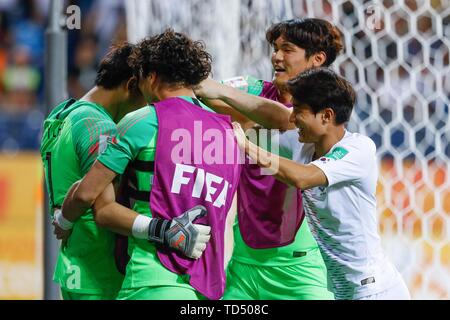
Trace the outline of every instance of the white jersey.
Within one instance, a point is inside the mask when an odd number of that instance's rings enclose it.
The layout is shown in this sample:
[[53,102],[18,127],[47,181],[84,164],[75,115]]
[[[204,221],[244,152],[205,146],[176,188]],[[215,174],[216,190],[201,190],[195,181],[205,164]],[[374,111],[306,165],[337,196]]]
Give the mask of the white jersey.
[[330,288],[334,293],[336,299],[356,299],[381,292],[389,287],[399,274],[383,253],[378,232],[378,227],[376,209],[376,189],[378,174],[376,159],[376,146],[371,139],[363,135],[346,131],[344,137],[332,147],[328,154],[312,162],[314,148],[314,144],[305,144],[298,142],[298,134],[296,130],[291,130],[280,135],[280,147],[284,149],[291,149],[295,161],[304,164],[310,163],[321,169],[326,175],[329,186],[313,188],[303,191],[303,203],[308,222],[313,235],[318,243],[327,268]]

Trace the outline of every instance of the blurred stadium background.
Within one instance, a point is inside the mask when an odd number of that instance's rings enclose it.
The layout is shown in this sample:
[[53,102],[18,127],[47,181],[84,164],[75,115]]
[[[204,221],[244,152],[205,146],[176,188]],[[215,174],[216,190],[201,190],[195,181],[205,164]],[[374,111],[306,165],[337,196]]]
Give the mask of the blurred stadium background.
[[[205,42],[214,59],[214,77],[218,79],[247,74],[269,80],[271,76],[270,49],[265,41],[264,32],[272,22],[295,17],[313,17],[324,18],[339,26],[345,38],[345,51],[334,64],[334,68],[353,83],[358,94],[358,101],[348,128],[367,134],[378,146],[380,174],[378,189],[378,209],[383,245],[405,278],[414,299],[450,299],[450,94],[450,0],[354,0],[350,1],[304,0],[164,0],[80,0],[63,2],[64,21],[68,18],[66,7],[77,4],[81,13],[81,29],[68,30],[67,52],[59,53],[68,57],[67,88],[70,97],[80,98],[94,83],[96,65],[112,41],[135,40],[171,26]],[[44,35],[49,15],[50,0],[0,0],[0,299],[42,299],[44,295],[43,193],[42,172],[38,149],[41,125],[48,107],[44,102]]]

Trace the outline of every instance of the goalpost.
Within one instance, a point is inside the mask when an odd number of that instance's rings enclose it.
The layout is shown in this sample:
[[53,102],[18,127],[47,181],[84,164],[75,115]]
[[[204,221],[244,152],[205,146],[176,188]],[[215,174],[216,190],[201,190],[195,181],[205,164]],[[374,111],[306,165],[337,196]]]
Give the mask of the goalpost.
[[349,126],[349,130],[363,133],[371,137],[377,145],[380,174],[377,192],[380,231],[384,248],[405,278],[414,299],[450,299],[450,66],[450,0],[336,0],[192,0],[188,1],[168,0],[126,0],[128,39],[134,43],[145,36],[157,33],[169,26],[190,36],[204,41],[213,58],[213,77],[219,80],[239,75],[252,75],[269,81],[272,76],[269,47],[265,40],[265,31],[272,23],[290,18],[313,17],[326,19],[338,26],[344,37],[346,51],[334,62],[334,68],[354,85],[357,92],[357,102]]

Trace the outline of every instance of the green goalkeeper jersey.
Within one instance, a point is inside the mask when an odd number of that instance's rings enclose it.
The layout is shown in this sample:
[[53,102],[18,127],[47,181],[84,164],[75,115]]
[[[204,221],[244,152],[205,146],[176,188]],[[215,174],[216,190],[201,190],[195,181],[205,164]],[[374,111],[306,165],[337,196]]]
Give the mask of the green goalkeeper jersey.
[[[319,248],[311,233],[307,222],[305,219],[296,235],[294,242],[289,245],[277,248],[263,249],[254,249],[248,246],[244,241],[240,232],[237,218],[234,227],[234,235],[235,245],[233,253],[233,259],[240,262],[248,264],[266,266],[275,266],[292,265],[301,263],[303,259],[296,258],[302,256],[302,252],[313,250]],[[224,81],[224,83],[231,85],[253,95],[261,96],[263,93],[264,86],[273,86],[271,83],[248,76],[241,78],[235,78],[229,81]],[[281,156],[292,159],[292,152],[283,153],[281,148],[280,153]],[[280,136],[280,145],[282,142]]]
[[[44,124],[44,133],[41,144],[41,151],[44,162],[45,174],[50,201],[51,215],[53,215],[53,209],[61,206],[67,192],[73,183],[81,179],[87,172],[97,157],[99,151],[106,146],[107,137],[115,135],[116,127],[110,114],[99,105],[84,101],[76,101],[72,99],[57,106],[47,118]],[[121,286],[124,277],[116,270],[114,256],[115,236],[112,232],[96,226],[92,212],[90,209],[75,222],[70,236],[65,245],[61,245],[53,279],[66,291],[75,293],[103,295],[114,298]],[[51,130],[51,125],[57,123],[56,130]],[[51,148],[47,147],[52,144]]]
[[[118,124],[116,139],[108,143],[106,150],[97,159],[104,165],[118,174],[124,174],[127,169],[128,178],[135,187],[131,193],[131,206],[133,210],[148,217],[152,216],[149,203],[153,171],[144,169],[155,160],[155,152],[158,129],[158,120],[154,106],[146,106],[125,116]],[[130,259],[127,265],[125,278],[122,289],[130,289],[151,286],[175,286],[192,288],[189,284],[187,276],[181,276],[170,271],[163,266],[158,258],[155,245],[147,240],[139,239],[130,236],[128,242],[128,252]],[[187,101],[192,102],[192,98],[180,97]],[[201,105],[205,109],[212,111],[204,105]],[[128,175],[131,168],[133,173]]]

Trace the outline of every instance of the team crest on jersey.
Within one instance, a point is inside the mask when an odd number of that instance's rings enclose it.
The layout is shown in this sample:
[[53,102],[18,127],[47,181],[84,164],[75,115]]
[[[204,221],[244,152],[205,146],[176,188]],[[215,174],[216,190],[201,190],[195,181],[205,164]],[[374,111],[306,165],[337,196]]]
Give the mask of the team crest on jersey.
[[346,156],[349,152],[348,150],[342,147],[335,147],[331,152],[327,154],[319,160],[323,160],[321,159],[324,158],[328,159],[328,161],[332,159],[334,160],[338,160],[341,159]]
[[112,137],[108,135],[100,135],[99,137],[99,141],[94,145],[91,147],[89,152],[90,154],[94,154],[96,151],[98,155],[102,154],[106,149],[108,144],[113,144],[117,143],[116,137]]
[[99,138],[99,144],[98,153],[99,155],[103,153],[106,149],[108,141],[109,139],[110,141],[110,136],[104,135],[100,135]]
[[235,88],[245,91],[249,90],[248,89],[248,83],[244,77],[240,76],[232,78],[222,81],[222,83],[232,87]]

